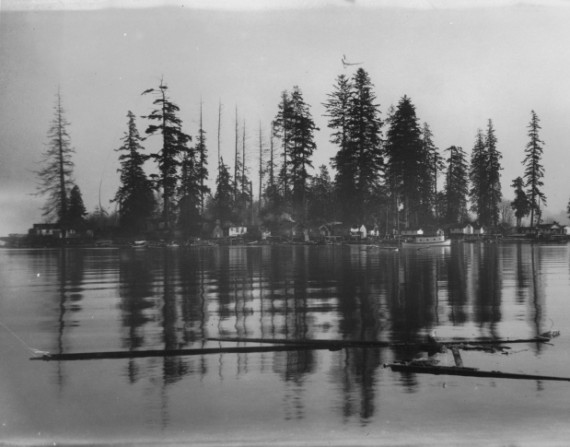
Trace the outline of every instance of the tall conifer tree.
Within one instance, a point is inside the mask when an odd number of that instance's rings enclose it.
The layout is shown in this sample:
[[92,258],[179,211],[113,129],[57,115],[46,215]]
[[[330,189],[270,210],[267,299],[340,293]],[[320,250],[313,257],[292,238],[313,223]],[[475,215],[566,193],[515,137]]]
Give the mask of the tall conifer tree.
[[168,228],[172,228],[175,216],[174,209],[174,204],[178,183],[180,179],[179,168],[181,164],[181,157],[189,151],[188,147],[191,137],[182,131],[182,120],[178,117],[179,107],[167,97],[167,86],[162,80],[157,88],[146,89],[143,94],[153,93],[156,98],[152,104],[157,107],[150,114],[145,117],[151,121],[146,130],[146,134],[151,135],[159,134],[162,139],[160,151],[150,154],[151,158],[158,163],[159,175],[154,176],[157,185],[161,191],[163,202],[163,219]]
[[470,174],[471,188],[469,193],[471,200],[471,211],[475,213],[480,224],[487,225],[489,221],[487,203],[489,199],[487,167],[487,153],[484,139],[484,135],[481,129],[478,129],[475,142],[471,153]]
[[308,168],[312,166],[311,158],[316,147],[313,136],[315,130],[317,130],[309,110],[309,106],[305,102],[299,86],[294,86],[291,92],[283,91],[276,116],[272,123],[273,127],[273,135],[282,141],[282,160],[280,172],[281,193],[285,206],[295,213],[299,219],[306,220],[306,202],[309,177]]
[[279,189],[283,199],[287,203],[290,199],[291,187],[288,172],[289,160],[291,149],[291,137],[290,130],[292,125],[291,121],[293,112],[292,107],[290,93],[286,90],[281,93],[281,100],[278,106],[278,111],[272,123],[272,135],[281,141],[281,168],[279,174]]
[[430,167],[429,153],[425,149],[421,140],[421,131],[419,127],[414,105],[408,97],[404,96],[400,101],[391,119],[391,125],[387,135],[386,151],[387,155],[387,177],[392,196],[396,199],[393,203],[396,214],[399,207],[403,204],[404,220],[405,225],[409,227],[416,227],[427,221],[431,220],[432,216],[430,206],[430,188],[426,186],[431,184],[432,173]]
[[310,220],[315,223],[325,223],[334,219],[334,190],[333,183],[326,165],[321,165],[319,168],[319,173],[312,178],[309,193],[309,204],[308,208]]
[[180,167],[180,180],[178,190],[178,205],[179,209],[178,222],[180,228],[186,237],[197,234],[200,216],[202,195],[201,182],[199,175],[200,168],[199,157],[195,148],[187,148],[182,157],[182,161]]
[[447,162],[446,185],[445,189],[446,201],[446,221],[449,223],[461,223],[467,219],[468,172],[465,152],[461,147],[451,146],[446,151],[450,153]]
[[335,88],[324,105],[329,119],[328,127],[334,130],[330,140],[340,147],[332,162],[337,172],[335,180],[337,192],[341,208],[342,219],[352,223],[361,222],[370,217],[370,204],[378,186],[382,179],[383,162],[382,141],[382,123],[373,85],[367,72],[360,67],[349,81],[344,75],[338,76]]
[[331,135],[330,142],[338,146],[338,151],[332,160],[332,164],[336,171],[335,182],[336,192],[341,210],[341,217],[344,221],[354,218],[356,211],[356,204],[353,199],[357,197],[355,181],[358,169],[354,155],[353,146],[351,142],[351,105],[354,92],[351,80],[344,75],[339,75],[333,91],[328,96],[328,100],[324,105],[327,111],[328,125],[334,131]]
[[318,130],[316,127],[309,110],[309,106],[305,102],[302,93],[299,87],[295,86],[290,94],[291,114],[290,127],[289,132],[291,144],[290,155],[285,167],[289,172],[288,177],[291,179],[292,205],[296,216],[304,222],[307,217],[307,194],[310,176],[307,168],[312,168],[312,156],[316,146],[314,139],[314,131]]
[[203,120],[202,101],[200,104],[200,114],[199,127],[195,150],[197,158],[197,175],[199,183],[200,207],[200,212],[202,215],[204,211],[205,197],[210,191],[206,183],[208,179],[208,171],[207,167],[208,163],[208,152],[206,144],[206,133],[203,127]]
[[69,197],[68,216],[68,220],[67,218],[69,228],[80,231],[84,229],[86,222],[85,217],[87,214],[80,189],[77,185],[74,185],[70,191]]
[[232,177],[229,171],[229,167],[225,165],[222,158],[220,158],[220,162],[218,176],[216,180],[216,191],[214,197],[214,209],[215,217],[221,221],[222,225],[233,220],[234,218],[233,212],[234,206],[234,193],[232,181]]
[[445,166],[443,159],[433,141],[433,135],[428,123],[424,123],[421,132],[421,139],[423,147],[423,151],[427,156],[428,169],[430,173],[430,176],[426,178],[426,185],[425,183],[426,195],[430,201],[428,206],[438,218],[436,205],[437,193],[437,182],[439,173],[442,172]]
[[56,104],[54,108],[54,117],[48,132],[48,141],[47,148],[43,154],[43,168],[36,172],[39,182],[36,194],[48,196],[43,209],[43,215],[47,220],[59,223],[65,233],[68,218],[69,194],[73,184],[73,168],[72,155],[75,151],[71,146],[68,130],[69,123],[66,119],[59,90],[56,96]]
[[502,156],[497,147],[497,140],[492,122],[489,118],[487,132],[485,140],[485,144],[487,152],[487,175],[489,196],[488,207],[489,224],[493,226],[497,226],[499,222],[500,206],[502,199],[502,195],[500,179],[500,172],[502,169],[500,162]]
[[520,177],[515,178],[511,185],[515,191],[515,198],[513,202],[511,202],[511,207],[514,211],[516,222],[517,228],[521,227],[522,218],[528,215],[530,211],[530,203],[526,194],[524,190],[524,180]]
[[541,163],[544,142],[540,139],[539,132],[541,128],[539,119],[534,110],[531,113],[531,120],[528,126],[528,135],[529,139],[525,151],[525,157],[522,164],[525,166],[524,177],[524,184],[526,188],[526,193],[529,200],[530,212],[531,217],[529,222],[532,228],[535,224],[535,217],[540,216],[541,212],[540,204],[546,205],[546,197],[542,190],[543,185],[544,169]]
[[472,186],[470,191],[471,203],[471,209],[477,216],[479,223],[486,226],[497,226],[499,222],[500,211],[502,196],[500,177],[502,155],[497,148],[497,140],[492,120],[488,119],[487,133],[478,130],[475,143],[471,157],[470,177]]
[[124,144],[116,150],[121,152],[119,159],[121,166],[118,170],[121,184],[113,200],[119,203],[120,226],[124,231],[137,232],[142,231],[145,227],[145,221],[152,216],[155,204],[152,184],[144,170],[144,163],[150,157],[141,152],[145,149],[142,145],[143,139],[140,135],[136,126],[135,115],[128,110],[128,128],[122,140]]
[[350,115],[351,119],[350,130],[350,140],[355,152],[357,169],[356,178],[357,203],[359,207],[357,216],[362,221],[368,217],[369,204],[375,190],[382,178],[383,162],[382,144],[381,135],[382,122],[380,118],[379,106],[376,102],[376,96],[373,90],[373,85],[367,72],[359,67],[353,78],[353,93],[350,105]]

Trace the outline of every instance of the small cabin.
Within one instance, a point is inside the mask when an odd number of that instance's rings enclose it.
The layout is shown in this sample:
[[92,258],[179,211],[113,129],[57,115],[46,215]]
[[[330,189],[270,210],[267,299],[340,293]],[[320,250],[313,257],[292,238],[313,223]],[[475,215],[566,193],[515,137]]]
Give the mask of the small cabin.
[[62,231],[61,227],[57,224],[49,223],[37,223],[32,225],[34,227],[30,230],[30,234],[34,236],[46,236],[60,238],[62,237]]
[[539,224],[536,228],[540,234],[547,235],[561,235],[565,234],[564,231],[563,226],[562,226],[556,222],[551,222],[553,223],[545,224]]
[[230,226],[228,232],[228,236],[231,237],[242,237],[246,235],[247,233],[247,227],[243,226]]
[[479,235],[483,236],[485,234],[485,230],[483,226],[475,225],[473,225],[473,234],[475,235]]
[[420,229],[405,229],[400,231],[401,236],[409,237],[412,236],[420,236],[424,234],[424,233],[423,229],[419,228]]
[[474,234],[474,229],[473,225],[469,224],[459,225],[458,225],[451,227],[449,231],[450,235],[456,236],[463,235],[470,235]]
[[359,228],[356,226],[352,227],[351,227],[349,231],[350,237],[352,239],[357,239],[360,237]]
[[380,236],[380,232],[378,226],[379,225],[374,225],[373,229],[371,231],[370,229],[369,236],[375,238],[376,238]]
[[534,236],[536,235],[549,237],[550,236],[562,236],[568,234],[565,226],[563,226],[556,222],[551,222],[553,223],[540,224],[535,227],[522,227],[518,229],[519,234]]
[[353,240],[357,240],[366,239],[368,235],[368,231],[365,225],[364,224],[360,225],[360,226],[356,225],[350,228],[350,239]]

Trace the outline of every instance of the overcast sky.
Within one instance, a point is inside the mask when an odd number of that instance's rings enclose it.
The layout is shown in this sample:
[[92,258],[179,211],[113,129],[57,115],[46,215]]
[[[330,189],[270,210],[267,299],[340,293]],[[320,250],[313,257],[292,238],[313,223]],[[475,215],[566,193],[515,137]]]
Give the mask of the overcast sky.
[[[531,110],[535,110],[541,121],[544,144],[545,189],[551,214],[565,210],[570,195],[570,9],[565,2],[446,2],[437,0],[408,2],[347,0],[294,2],[244,1],[219,2],[189,1],[44,1],[24,2],[3,0],[0,15],[0,235],[25,232],[35,222],[40,222],[43,198],[34,196],[37,170],[44,151],[58,87],[61,92],[75,155],[75,177],[90,213],[99,202],[110,210],[115,206],[109,203],[118,186],[116,149],[126,129],[127,111],[132,110],[138,117],[138,128],[143,133],[147,123],[140,117],[152,111],[152,98],[140,93],[164,80],[172,98],[180,107],[185,132],[196,136],[201,99],[210,157],[210,177],[215,179],[218,103],[223,103],[221,148],[225,162],[233,166],[235,106],[241,127],[245,119],[248,155],[255,178],[260,124],[267,144],[269,125],[276,113],[281,91],[299,85],[319,128],[314,165],[327,164],[337,149],[331,143],[322,105],[340,73],[352,75],[355,67],[343,68],[341,57],[361,63],[371,76],[382,115],[404,95],[410,96],[420,121],[430,123],[437,147],[461,146],[470,155],[477,129],[485,127],[492,118],[503,157],[502,185],[504,198],[512,199],[511,181],[521,174]],[[155,137],[145,142],[149,150],[158,144]]]

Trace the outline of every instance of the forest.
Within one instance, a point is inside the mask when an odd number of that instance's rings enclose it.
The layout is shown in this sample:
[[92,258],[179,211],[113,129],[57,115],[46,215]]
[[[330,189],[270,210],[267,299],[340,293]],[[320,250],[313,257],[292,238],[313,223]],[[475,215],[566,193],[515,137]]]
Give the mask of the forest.
[[[117,148],[120,184],[113,200],[117,211],[110,213],[100,204],[92,213],[87,213],[80,189],[73,177],[73,153],[61,92],[58,93],[42,167],[38,172],[38,194],[46,197],[43,214],[46,222],[58,223],[63,230],[90,231],[126,237],[144,237],[151,233],[170,238],[210,237],[215,227],[243,226],[261,228],[277,233],[294,224],[302,228],[315,229],[326,223],[336,222],[346,226],[364,225],[378,228],[382,236],[412,228],[448,228],[457,224],[472,223],[491,229],[521,225],[526,217],[530,228],[540,223],[546,198],[543,192],[544,169],[541,162],[545,143],[540,138],[540,119],[534,111],[530,112],[527,146],[521,149],[521,175],[511,181],[512,192],[501,191],[501,154],[492,119],[475,131],[470,155],[461,147],[437,148],[429,124],[420,120],[411,98],[405,95],[382,116],[370,74],[360,67],[350,76],[340,74],[323,100],[328,129],[318,129],[300,87],[294,86],[276,98],[275,115],[272,119],[269,148],[264,143],[259,129],[259,172],[253,172],[246,162],[245,122],[241,142],[236,112],[234,160],[226,161],[220,155],[218,126],[217,158],[202,126],[202,109],[198,131],[192,136],[186,132],[180,117],[180,108],[172,98],[165,80],[141,93],[149,99],[150,114],[138,117],[128,110],[124,135]],[[313,166],[313,155],[316,150],[315,133],[327,131],[336,150],[328,165]],[[154,139],[159,150],[146,153],[146,139]],[[253,191],[253,176],[258,176],[259,191]],[[216,179],[213,188],[208,187],[209,178]]]

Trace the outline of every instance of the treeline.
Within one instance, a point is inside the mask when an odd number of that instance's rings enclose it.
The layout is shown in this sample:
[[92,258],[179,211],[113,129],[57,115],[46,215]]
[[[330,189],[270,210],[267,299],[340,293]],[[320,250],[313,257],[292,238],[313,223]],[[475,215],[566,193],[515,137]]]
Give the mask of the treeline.
[[[299,86],[282,92],[272,121],[269,149],[263,141],[261,127],[259,131],[259,191],[255,201],[251,171],[247,165],[244,121],[241,142],[236,109],[234,170],[220,156],[221,103],[218,124],[218,155],[214,191],[209,190],[208,149],[201,108],[199,130],[194,138],[184,131],[179,107],[171,98],[165,81],[142,93],[153,98],[151,112],[142,118],[147,122],[143,138],[138,130],[135,114],[127,112],[127,129],[118,148],[120,186],[113,200],[117,204],[119,229],[125,234],[140,234],[152,227],[189,237],[207,234],[218,221],[222,226],[255,224],[271,229],[287,221],[310,227],[337,220],[348,225],[360,224],[377,225],[382,234],[405,228],[450,225],[473,221],[485,227],[498,227],[505,203],[501,187],[501,154],[492,120],[488,120],[485,129],[477,130],[470,156],[458,145],[441,150],[436,146],[429,124],[420,122],[411,99],[406,95],[382,117],[372,81],[364,69],[360,68],[351,76],[339,75],[323,103],[332,144],[337,148],[329,166],[313,167],[316,125]],[[39,173],[38,193],[47,195],[43,216],[67,228],[86,226],[86,213],[79,189],[73,180],[72,152],[61,97],[58,92],[54,118],[48,134],[49,140],[43,168]],[[543,187],[544,170],[541,164],[544,144],[539,135],[539,117],[532,110],[528,130],[528,143],[524,151],[522,175],[512,181],[514,199],[509,204],[520,226],[523,218],[529,215],[531,226],[540,221],[541,209],[546,203]],[[159,140],[157,152],[147,153],[143,145],[146,138]],[[153,162],[156,174],[148,175],[144,166]],[[101,218],[105,211],[100,207],[94,214]]]

